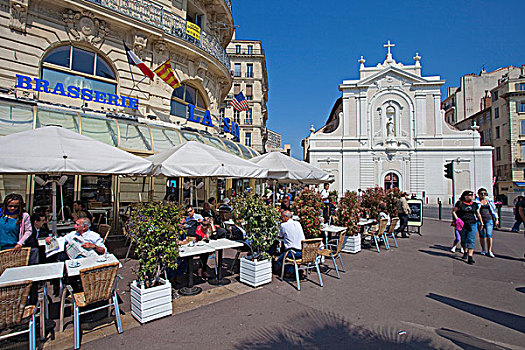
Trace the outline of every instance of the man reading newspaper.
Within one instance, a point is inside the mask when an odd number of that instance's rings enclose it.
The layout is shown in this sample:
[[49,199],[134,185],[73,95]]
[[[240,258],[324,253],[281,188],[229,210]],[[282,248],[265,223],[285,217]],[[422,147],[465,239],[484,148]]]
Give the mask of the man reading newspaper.
[[57,261],[63,261],[68,259],[74,259],[97,255],[101,255],[106,252],[106,248],[99,234],[90,230],[91,223],[88,218],[81,218],[75,221],[75,230],[67,234],[63,239],[59,238],[58,243],[54,237],[46,237],[46,244],[50,246],[58,245],[56,247],[58,252]]

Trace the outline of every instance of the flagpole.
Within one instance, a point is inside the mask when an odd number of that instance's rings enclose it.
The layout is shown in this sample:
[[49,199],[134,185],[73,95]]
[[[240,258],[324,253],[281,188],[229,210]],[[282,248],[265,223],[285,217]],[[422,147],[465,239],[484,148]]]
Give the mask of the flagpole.
[[142,92],[138,87],[138,83],[139,84],[148,76],[144,76],[140,81],[136,83],[134,81],[134,84],[130,92],[129,93],[130,97],[132,93],[136,86],[138,89],[138,90]]
[[[128,64],[129,68],[133,83],[134,83],[134,87],[135,86],[135,82],[131,67],[131,65],[129,61],[129,58],[127,58]],[[127,47],[124,40],[123,39],[124,48],[126,52],[126,56],[128,57],[127,51],[126,48]]]

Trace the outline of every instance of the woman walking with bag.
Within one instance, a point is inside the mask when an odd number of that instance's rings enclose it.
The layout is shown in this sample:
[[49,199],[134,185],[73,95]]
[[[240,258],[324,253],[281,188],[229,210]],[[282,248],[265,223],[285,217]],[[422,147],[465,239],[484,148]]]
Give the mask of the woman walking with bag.
[[467,259],[467,263],[471,265],[475,263],[473,256],[475,245],[475,240],[478,229],[478,220],[481,224],[480,227],[483,228],[483,222],[479,211],[479,207],[477,203],[473,201],[473,192],[468,190],[463,192],[458,202],[456,203],[452,213],[454,221],[455,220],[461,219],[464,223],[463,227],[460,233],[461,237],[461,245],[465,251],[462,259]]
[[493,200],[488,197],[487,189],[481,187],[478,191],[478,197],[476,197],[475,202],[478,204],[483,224],[479,230],[480,243],[482,248],[481,255],[487,255],[492,258],[496,257],[492,254],[493,238],[493,230],[494,226],[498,226],[499,222],[496,207]]

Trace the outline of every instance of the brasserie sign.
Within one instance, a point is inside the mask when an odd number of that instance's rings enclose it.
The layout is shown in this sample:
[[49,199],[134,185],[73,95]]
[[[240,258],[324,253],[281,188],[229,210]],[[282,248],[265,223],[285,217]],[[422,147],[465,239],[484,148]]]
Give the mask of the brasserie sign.
[[74,99],[80,99],[86,101],[91,101],[104,104],[128,108],[138,110],[138,99],[121,95],[118,95],[86,88],[79,88],[78,86],[70,85],[65,85],[59,82],[58,81],[54,87],[50,87],[50,82],[46,80],[37,78],[34,79],[28,76],[17,74],[15,88],[30,90],[68,97]]

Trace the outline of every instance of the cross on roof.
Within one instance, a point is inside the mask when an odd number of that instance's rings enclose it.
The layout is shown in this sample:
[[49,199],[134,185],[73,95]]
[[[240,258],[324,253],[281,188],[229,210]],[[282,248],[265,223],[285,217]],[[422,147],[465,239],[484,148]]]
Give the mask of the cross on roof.
[[391,55],[390,48],[395,47],[395,45],[390,43],[390,40],[388,40],[388,43],[383,45],[384,47],[388,49],[388,55]]

